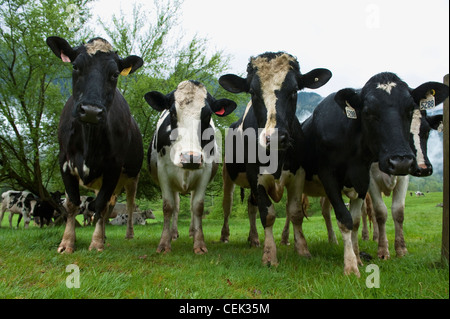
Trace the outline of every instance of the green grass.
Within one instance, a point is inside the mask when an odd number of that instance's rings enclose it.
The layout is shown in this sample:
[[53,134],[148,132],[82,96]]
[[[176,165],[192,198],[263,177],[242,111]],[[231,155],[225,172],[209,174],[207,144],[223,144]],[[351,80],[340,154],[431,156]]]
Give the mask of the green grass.
[[[404,227],[408,255],[402,258],[395,257],[393,220],[389,217],[387,229],[392,259],[385,261],[376,259],[377,245],[374,241],[360,241],[360,249],[376,258],[360,267],[361,278],[343,275],[343,250],[341,237],[334,219],[334,225],[340,246],[328,244],[325,226],[321,214],[315,214],[305,221],[303,227],[312,258],[308,259],[298,256],[293,247],[278,245],[279,267],[268,267],[261,265],[262,248],[250,248],[246,241],[248,233],[248,220],[241,218],[232,218],[230,224],[230,243],[224,244],[219,241],[222,220],[208,216],[202,221],[208,251],[207,255],[194,255],[193,250],[193,240],[188,235],[189,219],[179,220],[180,239],[172,242],[172,253],[158,254],[156,250],[162,230],[162,216],[161,207],[154,207],[156,220],[144,226],[135,226],[135,239],[125,240],[125,226],[107,226],[107,248],[101,253],[88,251],[93,227],[77,227],[76,251],[70,255],[60,255],[56,251],[64,231],[63,227],[38,228],[34,226],[25,231],[22,224],[19,229],[10,229],[5,216],[0,231],[0,298],[12,299],[19,298],[154,298],[163,299],[194,298],[223,299],[234,298],[243,299],[314,298],[376,298],[399,299],[417,298],[449,299],[449,271],[448,264],[440,262],[442,223],[442,208],[434,206],[442,201],[442,193],[431,193],[421,198],[407,196],[406,202],[407,208]],[[378,265],[380,270],[380,288],[368,288],[365,281],[371,273],[366,273],[366,266],[370,263]],[[80,268],[80,288],[66,288],[66,280],[71,273],[66,272],[66,266],[74,263]],[[285,218],[278,218],[275,224],[275,239],[279,243]],[[263,230],[258,219],[259,240],[264,240]]]

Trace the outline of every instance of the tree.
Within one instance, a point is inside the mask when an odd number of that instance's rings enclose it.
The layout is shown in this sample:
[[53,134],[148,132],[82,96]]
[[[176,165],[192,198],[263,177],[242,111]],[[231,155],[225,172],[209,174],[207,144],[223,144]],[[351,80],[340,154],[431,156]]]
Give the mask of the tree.
[[[162,2],[154,0],[155,16],[150,19],[140,5],[134,5],[131,23],[127,22],[123,15],[112,17],[112,25],[108,25],[100,21],[114,48],[121,54],[126,55],[133,54],[141,56],[144,61],[144,66],[131,76],[121,77],[118,86],[124,95],[130,106],[132,114],[138,123],[143,137],[145,149],[149,147],[160,114],[152,109],[143,98],[146,92],[157,90],[164,93],[168,93],[176,88],[181,81],[188,80],[196,80],[202,82],[211,94],[217,98],[222,98],[226,97],[238,101],[237,96],[227,92],[218,85],[217,78],[228,68],[229,58],[221,51],[214,52],[210,55],[206,54],[208,41],[197,36],[183,44],[179,41],[183,36],[174,34],[178,21],[178,10],[181,0],[170,0]],[[145,161],[141,171],[138,192],[138,197],[154,198],[159,196],[159,188],[152,182],[149,172]],[[237,119],[234,115],[223,118],[214,118],[217,125],[222,131]],[[220,182],[220,187],[215,185],[214,189],[221,189],[222,180],[216,178],[215,183]]]
[[[78,34],[88,34],[84,27],[84,23],[88,17],[88,9],[78,9],[74,18],[72,8],[85,8],[89,0],[64,1],[60,0],[5,0],[0,2],[0,161],[0,184],[11,188],[28,190],[45,200],[52,201],[48,191],[60,189],[62,184],[58,179],[53,178],[59,171],[57,160],[57,140],[56,133],[61,109],[69,95],[69,90],[65,85],[69,72],[58,64],[45,42],[46,37],[53,35],[64,37],[71,42],[79,42]],[[54,8],[63,8],[62,12]]]

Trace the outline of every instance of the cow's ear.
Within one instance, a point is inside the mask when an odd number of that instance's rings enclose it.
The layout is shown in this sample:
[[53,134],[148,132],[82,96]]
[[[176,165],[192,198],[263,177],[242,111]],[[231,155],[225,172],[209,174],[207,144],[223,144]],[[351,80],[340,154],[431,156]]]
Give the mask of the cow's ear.
[[435,82],[427,82],[416,88],[417,89],[412,90],[411,94],[415,102],[419,105],[421,100],[426,99],[430,94],[434,97],[435,105],[442,103],[449,95],[449,87],[443,83]]
[[[349,118],[356,118],[362,108],[362,103],[361,98],[358,92],[351,88],[347,88],[341,90],[336,93],[334,99],[337,104],[344,110]],[[356,113],[352,115],[352,108]],[[354,115],[355,117],[351,117]]]
[[227,99],[218,99],[220,100],[216,100],[212,103],[211,108],[215,114],[221,117],[224,117],[230,114],[235,110],[237,106],[235,102],[231,100]]
[[139,56],[131,55],[124,59],[119,60],[119,70],[121,73],[121,75],[125,76],[134,72],[138,69],[143,65],[143,60]]
[[46,40],[47,45],[50,47],[54,54],[64,62],[72,62],[76,59],[77,55],[78,54],[76,49],[72,48],[68,42],[65,39],[58,37],[51,36],[53,37],[48,37]]
[[331,77],[332,77],[332,72],[327,69],[319,68],[311,71],[298,77],[297,78],[297,82],[299,89],[306,88],[315,89],[319,88],[328,82]]
[[152,91],[145,94],[144,97],[147,103],[154,109],[159,112],[161,112],[169,108],[170,107],[168,99],[165,95],[159,92],[155,91]]
[[219,84],[226,90],[232,93],[234,93],[249,92],[249,87],[247,83],[247,80],[236,75],[232,74],[228,74],[221,76],[219,79]]
[[443,121],[443,114],[437,114],[439,115],[430,116],[426,116],[426,119],[431,128],[435,130],[438,130],[439,126],[442,125]]

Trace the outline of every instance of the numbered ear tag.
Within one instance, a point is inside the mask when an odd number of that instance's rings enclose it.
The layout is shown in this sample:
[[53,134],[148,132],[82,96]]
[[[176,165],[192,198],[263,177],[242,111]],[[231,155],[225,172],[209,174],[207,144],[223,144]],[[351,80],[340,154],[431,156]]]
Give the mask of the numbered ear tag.
[[345,109],[346,113],[346,116],[351,119],[357,119],[357,117],[356,112],[354,108],[350,106],[350,105],[346,100],[346,105]]
[[122,70],[120,74],[123,76],[127,76],[130,72],[132,68],[133,67],[128,67],[130,68],[126,68]]
[[434,108],[436,106],[435,104],[435,100],[434,96],[435,92],[434,90],[431,90],[424,99],[420,100],[420,110],[426,110]]

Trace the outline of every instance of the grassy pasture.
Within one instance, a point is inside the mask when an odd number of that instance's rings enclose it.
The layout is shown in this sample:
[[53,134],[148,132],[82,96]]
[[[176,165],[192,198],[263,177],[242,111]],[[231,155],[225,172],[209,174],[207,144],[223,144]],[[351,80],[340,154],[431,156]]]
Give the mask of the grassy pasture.
[[[202,299],[310,299],[329,298],[372,299],[376,298],[391,299],[449,299],[449,265],[440,261],[442,224],[442,208],[435,205],[442,202],[442,193],[428,193],[425,197],[407,196],[404,232],[409,254],[402,258],[395,257],[394,243],[394,225],[390,216],[387,225],[388,238],[390,245],[391,259],[386,261],[376,259],[377,245],[374,241],[360,241],[360,250],[372,255],[373,259],[360,268],[361,278],[343,275],[343,249],[341,236],[333,219],[335,231],[340,242],[339,246],[328,244],[325,226],[320,212],[306,219],[303,227],[312,258],[306,259],[297,255],[292,246],[278,246],[279,267],[262,267],[262,248],[250,248],[246,241],[249,227],[246,218],[235,217],[230,220],[230,243],[224,244],[219,241],[222,220],[212,213],[204,219],[203,226],[208,253],[204,255],[193,255],[193,239],[188,236],[189,219],[183,217],[179,222],[180,238],[172,243],[172,252],[168,254],[157,254],[156,250],[162,230],[162,217],[161,206],[154,206],[156,220],[149,220],[146,226],[135,226],[135,239],[125,240],[125,226],[107,226],[106,250],[100,253],[88,251],[93,227],[77,227],[77,249],[72,255],[59,255],[56,251],[64,230],[63,226],[38,229],[35,225],[24,231],[23,222],[19,229],[10,229],[6,215],[0,229],[0,298],[11,299],[97,298]],[[66,267],[73,264],[79,267],[80,288],[67,288],[66,281],[73,272],[66,272]],[[369,288],[366,284],[372,272],[366,267],[372,263],[379,267],[380,288]],[[275,223],[274,235],[278,244],[285,219],[279,217]],[[258,219],[258,229],[261,242],[264,238],[263,230]]]

